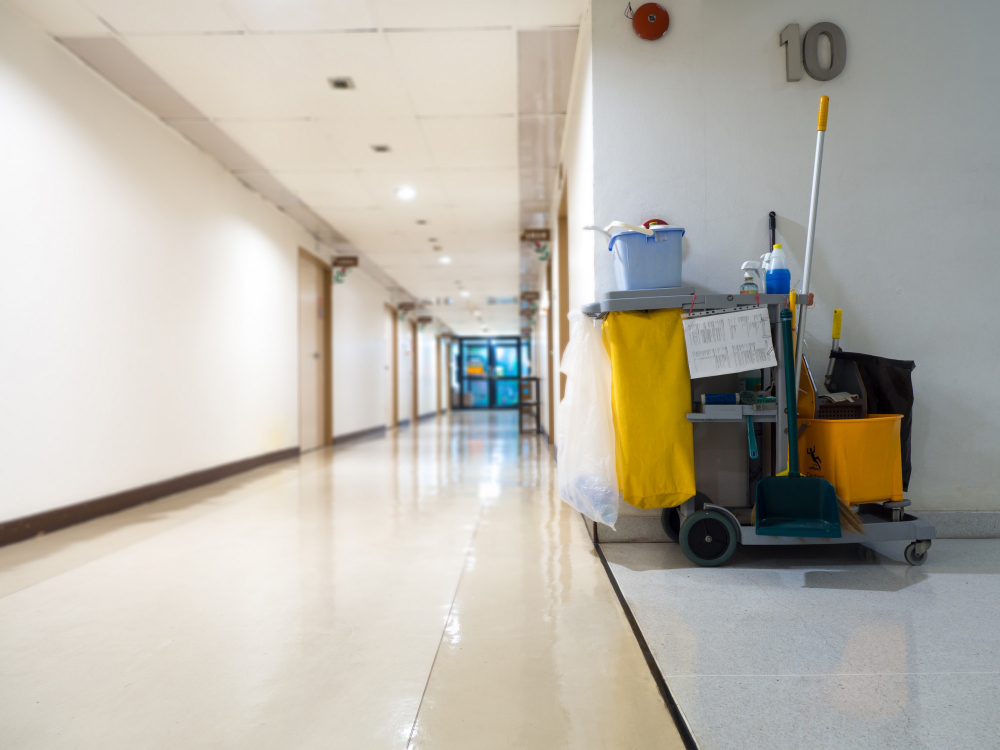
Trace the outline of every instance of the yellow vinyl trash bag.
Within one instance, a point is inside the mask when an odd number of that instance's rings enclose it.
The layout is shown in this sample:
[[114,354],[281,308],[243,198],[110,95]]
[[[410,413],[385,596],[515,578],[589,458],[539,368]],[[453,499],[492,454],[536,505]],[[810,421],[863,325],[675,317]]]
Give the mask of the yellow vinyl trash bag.
[[611,312],[605,321],[602,336],[612,364],[612,409],[615,429],[616,465],[619,488],[625,501],[639,508],[658,508],[678,506],[696,494],[692,424],[685,418],[692,404],[686,347],[679,308],[670,310]]
[[903,500],[900,434],[902,415],[869,415],[866,419],[846,420],[829,420],[807,419],[799,434],[799,471],[806,476],[824,478],[832,484],[839,499],[851,504]]

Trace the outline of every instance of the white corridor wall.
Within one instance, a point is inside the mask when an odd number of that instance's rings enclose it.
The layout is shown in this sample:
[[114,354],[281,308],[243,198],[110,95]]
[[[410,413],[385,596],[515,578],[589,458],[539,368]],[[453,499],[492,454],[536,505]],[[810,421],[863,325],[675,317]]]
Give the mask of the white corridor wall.
[[[685,228],[683,281],[707,292],[735,292],[741,281],[740,265],[767,250],[767,212],[777,211],[779,237],[789,254],[794,286],[800,284],[814,151],[816,110],[821,93],[830,100],[812,282],[818,305],[808,318],[808,354],[818,366],[826,361],[833,307],[844,308],[844,349],[916,361],[911,497],[917,510],[1000,510],[1000,418],[992,382],[1000,367],[995,321],[1000,317],[1000,298],[993,292],[1000,270],[996,241],[1000,233],[1000,142],[992,128],[1000,117],[994,37],[1000,26],[1000,4],[984,0],[959,3],[790,0],[768,2],[673,0],[668,33],[655,43],[638,39],[618,0],[596,0],[593,11],[594,181],[595,224],[660,218]],[[798,23],[803,33],[820,20],[837,23],[847,36],[847,66],[836,80],[787,82],[779,33],[787,24]],[[602,243],[594,243],[597,295],[613,288],[610,258]]]
[[390,300],[390,294],[359,267],[348,271],[343,283],[333,285],[333,412],[334,438],[385,426],[390,394],[386,388],[385,372],[390,366],[385,328],[386,305]]
[[437,397],[436,393],[437,375],[437,343],[435,331],[429,327],[418,334],[418,367],[419,415],[424,416],[435,413],[437,409]]
[[304,231],[26,20],[0,5],[0,251],[0,521],[21,517],[230,462],[297,445],[296,248],[311,241]]

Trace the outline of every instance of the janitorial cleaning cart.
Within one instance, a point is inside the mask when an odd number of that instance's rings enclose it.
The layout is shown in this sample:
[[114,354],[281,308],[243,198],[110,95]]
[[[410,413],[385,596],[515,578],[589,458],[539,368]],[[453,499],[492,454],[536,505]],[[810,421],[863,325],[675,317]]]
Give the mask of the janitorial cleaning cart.
[[[922,565],[935,536],[934,525],[907,512],[903,491],[908,475],[908,414],[874,413],[871,378],[864,375],[851,355],[839,351],[841,312],[835,314],[831,357],[821,372],[810,368],[804,353],[804,329],[810,302],[809,288],[827,101],[822,97],[817,128],[817,144],[801,294],[788,290],[788,274],[768,273],[768,289],[757,289],[749,269],[742,293],[706,294],[680,284],[680,238],[685,231],[656,221],[640,227],[620,224],[606,228],[613,253],[619,290],[581,309],[590,318],[605,318],[605,341],[614,360],[616,342],[608,339],[609,314],[628,313],[649,318],[657,311],[676,310],[670,318],[682,326],[691,383],[730,383],[729,392],[710,393],[675,378],[667,385],[692,396],[685,418],[691,425],[728,425],[746,435],[742,456],[713,457],[731,478],[734,467],[745,467],[745,481],[730,485],[724,497],[711,497],[698,486],[689,496],[669,493],[639,498],[652,503],[638,507],[661,507],[662,527],[692,561],[701,566],[723,565],[739,546],[859,544],[863,554],[870,555],[870,545],[886,542],[908,542],[903,556],[910,565]],[[651,460],[623,462],[622,412],[630,406],[615,389],[614,403],[619,484],[630,481],[629,471],[648,471]],[[675,266],[655,288],[644,288],[641,272],[667,261]],[[774,213],[770,251],[781,261],[780,246],[774,245]],[[649,335],[631,338],[634,346],[643,346]],[[736,372],[753,373],[735,383]],[[701,440],[699,450],[717,450]],[[662,430],[662,443],[669,444],[671,436]],[[797,323],[797,343],[793,339],[793,316]],[[673,454],[663,460],[680,461]]]
[[[775,483],[792,480],[779,476],[766,477],[752,484],[752,461],[732,461],[747,466],[747,484],[751,489],[750,497],[712,498],[700,491],[677,507],[662,509],[662,527],[692,561],[705,567],[725,564],[740,543],[746,546],[777,545],[870,544],[908,540],[903,556],[911,565],[922,565],[936,533],[933,525],[904,511],[910,502],[894,495],[892,485],[900,472],[898,461],[899,415],[873,415],[860,419],[813,419],[813,415],[788,422],[787,372],[794,360],[781,332],[781,311],[788,311],[788,295],[697,294],[687,289],[658,289],[631,292],[610,292],[601,302],[585,306],[584,313],[597,318],[615,311],[681,309],[687,314],[715,315],[760,308],[766,308],[777,365],[763,370],[764,389],[776,393],[773,403],[695,404],[686,419],[695,424],[731,425],[757,438],[757,432],[746,426],[768,425],[775,436],[770,465],[779,468],[797,463],[804,453],[814,466],[815,461],[808,452],[812,443],[796,445],[794,463],[789,453],[788,423],[815,435],[825,430],[842,433],[826,439],[834,450],[825,450],[826,456],[812,452],[822,461],[833,462],[836,449],[846,452],[848,461],[872,455],[864,440],[873,431],[864,429],[866,422],[876,424],[875,459],[880,465],[862,467],[858,475],[852,473],[852,465],[841,463],[829,469],[843,473],[862,492],[874,483],[880,497],[835,497],[826,510],[826,526],[812,523],[823,514],[814,507],[796,507],[795,497],[789,503],[790,515],[783,530],[766,526],[773,517],[757,519],[759,485],[768,480]],[[841,529],[838,500],[846,501],[858,518],[857,532]],[[803,472],[810,473],[810,465],[802,465]],[[770,473],[770,466],[764,466],[764,474]]]

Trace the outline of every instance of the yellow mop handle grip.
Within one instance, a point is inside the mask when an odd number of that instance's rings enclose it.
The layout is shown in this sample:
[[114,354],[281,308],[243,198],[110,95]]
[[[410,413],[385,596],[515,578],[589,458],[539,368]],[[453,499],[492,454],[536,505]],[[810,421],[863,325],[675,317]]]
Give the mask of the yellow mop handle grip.
[[838,340],[841,338],[842,320],[842,310],[838,308],[834,310],[832,332],[832,338]]
[[827,127],[827,121],[829,102],[829,97],[824,95],[820,97],[817,125],[817,131],[826,131]]
[[797,306],[797,293],[793,288],[789,294],[789,306],[792,314],[791,321],[792,332],[796,330]]

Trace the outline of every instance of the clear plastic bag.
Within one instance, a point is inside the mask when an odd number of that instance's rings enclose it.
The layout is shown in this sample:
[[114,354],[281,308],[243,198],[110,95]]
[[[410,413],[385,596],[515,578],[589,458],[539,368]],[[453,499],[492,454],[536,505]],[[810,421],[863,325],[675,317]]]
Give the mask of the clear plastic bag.
[[611,363],[601,338],[601,321],[589,318],[577,310],[569,312],[570,338],[563,355],[560,369],[567,377],[565,396],[559,406],[557,446],[559,492],[564,501],[591,519],[613,528],[618,515],[619,492],[616,473],[615,438],[611,401]]

